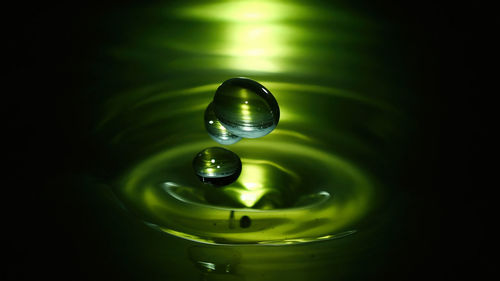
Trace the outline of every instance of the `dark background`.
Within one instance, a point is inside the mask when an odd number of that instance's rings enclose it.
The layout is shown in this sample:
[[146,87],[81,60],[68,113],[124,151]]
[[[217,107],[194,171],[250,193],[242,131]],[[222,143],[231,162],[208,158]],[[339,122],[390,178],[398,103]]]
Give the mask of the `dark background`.
[[[101,28],[111,10],[132,4],[130,1],[87,1],[79,3],[12,3],[3,8],[2,35],[5,78],[0,109],[5,126],[2,130],[5,169],[3,202],[2,253],[6,258],[0,276],[2,280],[33,280],[47,277],[53,280],[129,280],[125,272],[112,262],[115,256],[102,237],[104,230],[100,224],[86,219],[88,208],[77,198],[72,198],[71,186],[67,184],[74,175],[91,171],[93,162],[103,152],[91,134],[98,97],[84,94],[84,89],[96,79],[90,70],[101,45],[114,41],[112,34]],[[412,148],[405,155],[408,159],[401,176],[413,200],[404,215],[410,223],[401,227],[402,236],[396,246],[385,257],[392,266],[380,269],[373,279],[394,280],[432,279],[453,280],[463,277],[476,280],[494,273],[492,257],[492,229],[496,223],[493,212],[494,191],[496,186],[492,180],[494,167],[492,131],[499,126],[491,126],[495,103],[493,99],[497,92],[491,89],[494,62],[492,40],[496,35],[492,30],[491,10],[477,2],[466,4],[430,1],[394,4],[387,1],[350,1],[349,5],[364,13],[399,25],[401,32],[394,33],[395,41],[390,49],[399,51],[394,54],[407,67],[414,93],[418,93],[418,104],[412,113],[419,122]]]

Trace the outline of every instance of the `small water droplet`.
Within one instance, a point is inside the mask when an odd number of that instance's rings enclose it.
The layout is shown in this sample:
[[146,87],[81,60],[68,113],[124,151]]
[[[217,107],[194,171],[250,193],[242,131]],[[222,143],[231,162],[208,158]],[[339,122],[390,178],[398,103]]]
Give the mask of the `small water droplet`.
[[249,138],[256,138],[264,136],[270,133],[277,125],[279,121],[280,113],[278,104],[272,93],[262,85],[255,81],[247,78],[232,78],[222,83],[216,91],[213,102],[215,115],[223,126],[231,133],[240,137]]
[[210,137],[217,142],[224,145],[228,145],[233,144],[237,142],[243,138],[233,134],[226,129],[217,118],[214,112],[214,106],[211,102],[205,111],[204,115],[204,119],[205,127]]
[[235,181],[241,173],[242,165],[240,158],[233,151],[218,147],[213,147],[202,150],[193,160],[193,168],[202,183],[211,184],[217,186],[222,186],[227,185]]
[[241,217],[240,222],[240,227],[242,228],[246,228],[250,227],[251,223],[251,221],[250,217],[246,216],[242,216],[244,217]]

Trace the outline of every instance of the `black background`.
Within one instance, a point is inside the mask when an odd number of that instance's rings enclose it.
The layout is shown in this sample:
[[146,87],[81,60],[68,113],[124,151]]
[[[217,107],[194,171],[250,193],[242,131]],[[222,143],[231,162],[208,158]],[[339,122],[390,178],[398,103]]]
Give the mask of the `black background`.
[[[2,280],[30,280],[48,277],[53,280],[127,280],[110,260],[110,254],[100,238],[102,230],[97,223],[87,221],[78,204],[63,203],[68,193],[62,183],[73,174],[87,170],[99,153],[99,148],[90,137],[95,99],[83,95],[82,90],[95,79],[90,73],[89,59],[96,55],[100,45],[112,40],[100,27],[108,12],[133,1],[86,1],[79,3],[12,3],[3,8],[2,44],[8,48],[3,53],[5,71],[1,107],[4,125],[2,129],[4,173],[3,196],[2,254],[7,258],[0,275]],[[421,1],[395,4],[388,1],[350,1],[355,8],[401,26],[402,33],[395,34],[401,59],[414,78],[412,82],[415,91],[420,93],[418,106],[414,113],[419,121],[419,129],[402,176],[414,201],[407,216],[413,223],[403,226],[403,243],[388,254],[390,268],[380,268],[380,274],[372,279],[397,280],[429,279],[452,280],[465,277],[476,280],[493,273],[491,232],[496,223],[493,212],[494,192],[497,187],[493,181],[495,163],[492,133],[498,126],[491,125],[495,106],[493,99],[496,93],[491,87],[495,62],[492,43],[493,38],[491,9],[477,2],[465,4],[437,1]],[[424,167],[433,171],[431,175],[418,172]]]

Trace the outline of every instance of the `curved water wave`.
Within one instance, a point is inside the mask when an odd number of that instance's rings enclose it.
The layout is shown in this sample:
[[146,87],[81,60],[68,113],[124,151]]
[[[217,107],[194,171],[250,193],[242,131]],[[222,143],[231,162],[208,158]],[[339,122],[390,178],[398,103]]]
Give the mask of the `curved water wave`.
[[[156,154],[135,166],[115,190],[121,200],[147,223],[164,232],[188,239],[206,243],[223,244],[285,244],[302,243],[343,237],[347,230],[350,234],[355,222],[368,211],[372,197],[373,189],[367,176],[351,163],[339,157],[307,146],[284,142],[271,142],[270,141],[249,142],[234,148],[235,152],[244,156],[242,174],[236,182],[223,188],[206,187],[188,173],[191,157],[201,147],[208,146],[210,142],[196,142],[177,146]],[[211,199],[211,193],[228,197],[221,201]],[[268,154],[267,161],[275,164],[272,165],[255,159],[261,159],[262,154]],[[250,222],[247,227],[241,227],[241,221],[245,216]],[[276,176],[276,166],[282,169],[283,176]],[[267,204],[275,204],[272,208],[266,209]]]

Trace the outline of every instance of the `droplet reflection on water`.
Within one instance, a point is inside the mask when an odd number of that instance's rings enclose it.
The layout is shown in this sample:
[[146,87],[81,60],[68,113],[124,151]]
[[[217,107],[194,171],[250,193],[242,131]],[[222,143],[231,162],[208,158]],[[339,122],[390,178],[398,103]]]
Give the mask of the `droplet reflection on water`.
[[277,126],[280,116],[280,112],[278,104],[272,93],[262,85],[255,81],[245,78],[232,78],[221,84],[217,90],[213,101],[215,114],[222,124],[232,133],[238,136],[246,138],[258,138],[267,135]]
[[223,186],[232,183],[237,179],[241,172],[242,166],[240,158],[234,153],[226,149],[218,147],[210,147],[212,148],[207,148],[198,153],[193,160],[193,168],[201,181],[205,183],[217,186]]
[[213,103],[210,103],[205,111],[204,116],[204,121],[205,127],[210,137],[215,141],[219,143],[224,145],[228,145],[233,144],[241,140],[242,138],[229,132],[221,123],[215,115]]
[[241,259],[241,254],[237,251],[232,249],[228,249],[217,247],[209,247],[193,246],[188,249],[189,258],[201,272],[205,273],[218,274],[230,274],[234,272],[235,268],[239,263]]

